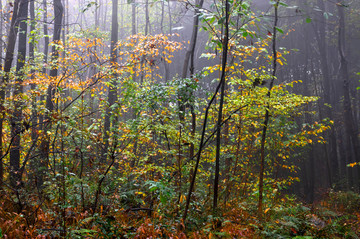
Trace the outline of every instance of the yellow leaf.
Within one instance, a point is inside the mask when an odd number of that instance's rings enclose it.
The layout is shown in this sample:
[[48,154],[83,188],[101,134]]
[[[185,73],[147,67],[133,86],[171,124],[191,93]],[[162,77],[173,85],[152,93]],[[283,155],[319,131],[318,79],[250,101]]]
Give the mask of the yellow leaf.
[[265,209],[264,213],[266,214],[270,209],[271,208],[266,208],[268,209]]
[[180,199],[180,203],[181,203],[186,200],[186,196],[185,195],[181,195]]

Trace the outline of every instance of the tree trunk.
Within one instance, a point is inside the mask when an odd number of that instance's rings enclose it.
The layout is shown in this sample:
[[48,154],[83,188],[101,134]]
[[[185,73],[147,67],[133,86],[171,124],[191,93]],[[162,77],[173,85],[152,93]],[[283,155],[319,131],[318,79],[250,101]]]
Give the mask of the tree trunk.
[[[258,212],[260,220],[264,219],[263,218],[263,185],[264,181],[265,163],[265,151],[266,135],[269,123],[270,116],[269,111],[270,111],[270,107],[269,102],[266,107],[266,110],[264,119],[261,142],[260,168],[259,177],[259,193],[258,208]],[[273,59],[273,63],[272,76],[267,95],[268,98],[272,97],[271,96],[271,92],[274,82],[276,76],[277,66],[277,52],[276,45],[277,35],[278,13],[278,9],[280,1],[281,0],[276,0],[276,2],[274,6],[275,14],[274,24],[273,29],[272,51]]]
[[[42,169],[41,168],[38,174],[38,178],[37,183],[38,188],[41,188],[43,183],[43,179],[48,167],[49,161],[49,155],[50,141],[49,136],[46,135],[41,143],[41,156],[40,154]],[[57,43],[60,41],[62,26],[62,22],[64,9],[61,0],[53,0],[54,10],[54,23],[53,42]],[[45,115],[45,119],[44,132],[51,127],[51,115],[54,110],[53,100],[55,92],[55,88],[53,83],[50,83],[47,90],[46,101],[46,106],[47,112]],[[52,48],[52,61],[55,62],[59,59],[59,52],[55,45]],[[50,70],[49,76],[52,78],[57,77],[58,73],[58,67],[54,66]]]
[[132,5],[132,35],[135,35],[136,33],[136,0],[133,0],[132,3],[131,7]]
[[[4,110],[0,108],[0,189],[1,189],[3,182],[3,178],[4,172],[2,158],[3,153],[2,152],[2,127],[4,115],[2,111]],[[2,38],[3,33],[4,19],[3,12],[3,8],[2,1],[0,0],[0,65],[2,65],[3,53],[3,36]],[[3,85],[0,88],[0,94],[1,96],[1,92],[5,89],[2,89]],[[2,106],[2,99],[0,99],[0,106]]]
[[8,74],[9,74],[12,65],[14,54],[14,50],[17,37],[18,27],[17,27],[19,22],[17,20],[20,0],[15,0],[14,5],[13,14],[11,20],[9,32],[4,65],[4,70],[3,68],[4,73],[1,84],[0,91],[0,111],[2,115],[0,118],[0,152],[1,162],[0,160],[1,186],[3,182],[3,165],[2,161],[3,153],[3,144],[2,146],[3,138],[3,133],[4,111],[5,109],[3,105],[5,98],[6,88],[9,78]]
[[24,89],[22,85],[24,76],[23,68],[25,64],[26,57],[27,43],[27,27],[28,5],[28,0],[21,0],[19,8],[18,17],[18,21],[20,21],[19,32],[19,38],[17,59],[16,72],[16,76],[13,96],[14,98],[14,112],[10,119],[11,127],[11,132],[12,144],[10,152],[10,185],[15,188],[19,187],[21,182],[20,165],[20,153],[21,155],[20,146],[21,135],[23,128],[23,121],[22,110],[23,104],[20,95]]
[[[182,74],[181,78],[187,78],[188,66],[190,71],[190,77],[193,78],[194,72],[195,71],[194,60],[195,51],[197,40],[198,31],[199,23],[199,9],[203,7],[204,0],[196,0],[195,7],[194,19],[193,24],[192,34],[188,48],[185,56]],[[190,108],[192,117],[192,124],[191,133],[192,137],[194,137],[196,128],[196,115],[195,113],[194,106],[190,104]],[[180,100],[179,102],[179,115],[181,123],[184,121],[184,116],[186,108],[186,107]],[[189,157],[192,158],[194,155],[194,145],[192,142],[190,145],[189,153]],[[190,64],[190,68],[189,66],[189,62]]]
[[[43,32],[45,37],[44,38],[44,47],[43,51],[44,57],[43,61],[44,65],[42,71],[45,75],[47,73],[47,69],[46,66],[48,62],[49,42],[48,32],[47,21],[47,13],[48,15],[47,6],[47,0],[43,0]],[[41,114],[39,116],[39,120],[40,126],[39,124],[39,129],[42,130],[44,129],[44,116],[45,115]],[[44,97],[42,94],[40,97],[40,102],[44,101]]]
[[114,70],[113,77],[112,77],[108,95],[108,107],[106,111],[105,119],[104,124],[104,135],[103,139],[104,143],[104,153],[102,158],[102,162],[105,162],[107,157],[109,144],[109,136],[111,129],[111,123],[114,128],[116,120],[114,116],[112,121],[111,117],[113,113],[112,108],[113,104],[117,101],[117,73],[115,73],[116,69],[117,59],[117,50],[116,45],[118,41],[118,0],[112,0],[112,20],[111,41],[110,58],[111,66]]
[[[326,105],[330,105],[333,103],[331,95],[332,95],[330,81],[331,83],[330,71],[329,69],[326,36],[326,20],[323,15],[323,12],[325,12],[325,7],[324,0],[317,0],[317,4],[322,11],[316,13],[318,18],[316,24],[312,25],[315,27],[315,34],[320,55],[320,63],[323,80],[324,89],[323,96],[324,106],[320,107],[319,114],[324,115],[322,109],[325,108],[326,116],[333,120],[332,109]],[[329,145],[324,145],[324,149],[326,153],[327,171],[328,176],[329,180],[329,186],[332,187],[332,176],[337,176],[339,173],[339,166],[337,165],[336,140],[335,131],[333,127],[327,134],[329,138]],[[322,118],[322,116],[319,117]]]
[[145,3],[145,35],[151,34],[150,24],[149,11],[149,0],[146,0]]
[[[34,0],[30,0],[30,35],[32,38],[30,42],[29,40],[29,60],[31,65],[34,65],[34,61],[35,59],[34,54],[35,44],[35,36],[33,33],[35,30],[36,25],[35,20],[35,11]],[[36,97],[32,96],[32,109],[31,138],[34,141],[36,139],[37,133],[37,118],[36,101]],[[35,69],[31,69],[31,78],[33,79],[35,73]],[[36,85],[35,84],[31,84],[31,90],[35,90]]]
[[216,149],[215,172],[214,187],[213,204],[213,211],[214,215],[216,215],[218,196],[219,178],[220,170],[221,136],[221,127],[223,115],[223,108],[225,92],[226,78],[227,55],[228,53],[229,30],[229,1],[227,0],[225,2],[225,26],[224,24],[225,32],[222,44],[223,52],[222,57],[222,61],[221,76],[220,81],[222,82],[220,98],[218,116],[217,126],[216,143]]
[[[360,147],[358,135],[358,128],[354,120],[352,108],[351,96],[349,88],[350,80],[348,69],[348,63],[346,58],[345,41],[346,32],[345,29],[345,20],[344,7],[343,3],[338,3],[337,6],[339,17],[339,32],[338,47],[340,58],[340,73],[343,80],[344,100],[343,106],[344,108],[344,121],[346,133],[350,139],[348,143],[347,149],[348,153],[348,157],[351,157],[353,151],[355,157],[352,161],[354,162],[360,160]],[[357,167],[358,171],[358,178],[357,185],[360,190],[360,167]]]
[[[194,54],[197,41],[198,30],[199,20],[199,9],[202,7],[204,0],[196,0],[195,6],[195,10],[193,24],[192,35],[190,41],[190,43],[185,56],[183,68],[181,77],[186,79],[188,70],[189,69],[191,74],[195,73],[194,72]],[[190,59],[191,61],[190,67],[189,68],[189,63]]]

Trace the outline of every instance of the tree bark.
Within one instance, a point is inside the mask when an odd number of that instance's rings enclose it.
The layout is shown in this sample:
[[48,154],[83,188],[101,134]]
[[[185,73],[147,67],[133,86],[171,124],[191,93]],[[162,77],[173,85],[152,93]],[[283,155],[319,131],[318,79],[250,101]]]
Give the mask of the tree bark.
[[[202,7],[204,0],[196,0],[195,7],[194,19],[193,24],[192,35],[190,41],[190,43],[185,56],[183,68],[181,77],[186,79],[188,70],[190,70],[190,74],[194,74],[194,59],[193,61],[195,49],[197,41],[198,30],[199,20],[199,9]],[[189,61],[191,60],[190,68],[188,68],[189,66]]]
[[[2,111],[4,110],[0,108],[0,189],[1,189],[3,182],[3,178],[4,172],[2,158],[3,153],[2,152],[2,127],[4,115]],[[3,50],[3,38],[2,36],[3,34],[4,18],[2,1],[0,0],[0,43],[0,65],[2,69]],[[4,86],[1,86],[0,89],[0,95],[3,90],[2,87]],[[2,106],[2,99],[0,99],[0,106]]]
[[[38,188],[41,188],[43,183],[43,179],[47,170],[49,162],[49,156],[50,140],[48,135],[46,135],[41,143],[41,149],[40,162],[42,166],[42,169],[39,169],[37,184]],[[56,45],[60,40],[62,27],[62,23],[64,8],[61,0],[53,0],[54,10],[54,24],[53,41]],[[51,115],[54,110],[53,100],[55,92],[55,88],[53,83],[50,83],[47,90],[46,101],[46,106],[47,112],[45,115],[45,119],[44,132],[46,132],[46,129],[50,128],[52,124],[52,120]],[[55,44],[52,48],[52,62],[56,62],[59,57],[59,52]],[[58,66],[52,66],[49,74],[50,78],[55,78],[58,74]]]
[[111,38],[110,61],[112,69],[114,70],[113,75],[109,89],[108,98],[108,107],[106,110],[104,125],[104,135],[103,139],[104,145],[104,153],[102,158],[102,162],[105,162],[107,157],[109,144],[109,136],[111,129],[111,123],[114,128],[116,120],[114,116],[112,121],[111,117],[113,113],[112,107],[117,99],[117,75],[116,71],[117,57],[117,50],[116,45],[118,41],[118,0],[112,0],[112,21]]
[[[269,123],[270,116],[269,111],[270,111],[270,107],[269,103],[267,103],[265,115],[264,119],[261,142],[260,168],[259,177],[259,191],[258,210],[258,214],[261,221],[263,218],[263,186],[264,182],[265,162],[265,151],[266,135]],[[277,51],[276,44],[277,36],[278,14],[278,9],[280,1],[281,0],[276,0],[276,2],[274,6],[275,14],[274,24],[273,28],[272,51],[273,63],[272,76],[269,87],[267,95],[268,98],[272,97],[271,96],[271,92],[274,82],[276,76],[277,68]]]
[[[326,20],[323,15],[323,12],[326,12],[325,7],[324,0],[317,0],[317,4],[322,11],[316,13],[317,17],[317,21],[314,25],[315,34],[320,55],[320,63],[323,80],[324,89],[323,96],[323,102],[325,106],[319,108],[320,119],[324,114],[322,108],[325,107],[326,117],[333,119],[332,109],[328,106],[334,103],[331,99],[333,94],[331,92],[331,80],[329,67],[328,60],[327,45],[326,38]],[[332,187],[332,176],[339,175],[339,167],[337,163],[337,154],[336,137],[334,127],[328,133],[329,141],[329,145],[325,145],[323,146],[326,153],[327,172],[329,181],[329,186]]]
[[[348,69],[348,62],[346,58],[345,41],[346,32],[345,29],[345,19],[344,8],[345,6],[342,2],[337,4],[337,6],[339,17],[339,28],[338,47],[340,58],[340,76],[343,80],[344,100],[343,106],[344,108],[344,119],[345,129],[347,134],[350,140],[347,145],[348,156],[350,159],[353,151],[355,158],[351,161],[355,162],[360,159],[360,147],[358,135],[358,128],[356,122],[355,124],[352,108],[351,96],[349,87],[350,83],[350,79]],[[357,167],[358,170],[358,174],[357,185],[360,190],[360,167]]]
[[27,42],[27,27],[28,5],[28,0],[21,0],[19,7],[18,17],[18,21],[20,21],[19,32],[19,37],[17,59],[16,72],[16,76],[13,96],[14,98],[14,112],[10,119],[11,127],[11,133],[12,143],[10,153],[10,185],[15,188],[19,187],[21,183],[20,164],[20,156],[21,152],[20,147],[21,134],[23,130],[23,121],[22,111],[23,103],[21,98],[21,94],[23,90],[22,82],[25,75],[23,71],[23,66],[24,68],[26,58]]
[[[203,7],[204,0],[196,0],[195,5],[194,19],[193,23],[192,34],[188,48],[185,56],[182,74],[181,76],[182,78],[186,78],[187,76],[188,68],[189,66],[190,73],[190,78],[193,78],[194,73],[195,69],[194,62],[195,51],[197,40],[198,31],[199,23],[199,9]],[[192,118],[192,122],[191,133],[192,137],[194,137],[196,128],[196,117],[195,110],[193,105],[188,106],[190,107]],[[179,101],[179,115],[181,123],[184,121],[184,116],[186,108],[185,104],[183,102]],[[194,144],[190,143],[189,156],[191,159],[194,155]]]
[[136,0],[132,0],[132,4],[131,2],[132,6],[132,35],[135,35],[136,33]]
[[145,2],[145,35],[151,34],[150,22],[149,13],[149,1],[147,0]]
[[6,89],[6,85],[9,79],[9,73],[12,65],[14,54],[14,50],[17,37],[18,27],[18,13],[20,0],[15,0],[14,5],[13,14],[11,20],[7,44],[5,58],[3,72],[4,70],[4,76],[3,76],[0,88],[0,113],[3,115],[0,118],[0,175],[0,186],[2,186],[4,173],[3,172],[3,163],[2,159],[3,155],[3,143],[2,145],[4,135],[3,134],[3,126],[5,109],[3,105],[4,104]]
[[213,211],[214,215],[216,215],[218,196],[219,179],[220,169],[220,164],[221,142],[221,127],[223,115],[223,107],[225,94],[226,76],[227,56],[228,52],[229,30],[229,1],[227,0],[225,2],[225,23],[224,27],[225,29],[225,33],[223,37],[222,48],[223,48],[222,61],[221,76],[220,81],[222,82],[220,98],[218,116],[217,126],[216,145],[216,149],[215,172],[214,187],[213,204]]
[[[43,60],[44,66],[42,70],[42,73],[46,74],[47,72],[47,70],[46,66],[48,62],[49,43],[48,31],[47,22],[47,13],[48,15],[47,6],[47,0],[43,0],[43,32],[45,37],[44,38],[44,47],[43,52],[44,58]],[[39,124],[39,129],[42,130],[44,129],[44,116],[45,115],[41,114],[39,116],[39,120],[40,126]],[[40,101],[44,101],[44,97],[42,94],[40,97]]]

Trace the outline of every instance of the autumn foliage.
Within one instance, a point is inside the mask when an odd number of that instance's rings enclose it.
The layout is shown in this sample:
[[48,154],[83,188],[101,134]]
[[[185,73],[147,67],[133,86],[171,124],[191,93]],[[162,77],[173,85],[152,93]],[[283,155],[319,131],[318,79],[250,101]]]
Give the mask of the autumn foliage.
[[[276,33],[286,38],[294,29],[280,29],[277,25],[262,33],[257,31],[261,26],[247,1],[231,1],[229,44],[224,44],[223,35],[224,15],[203,9],[198,13],[210,40],[200,58],[206,58],[210,64],[184,79],[176,75],[168,79],[168,67],[178,67],[179,54],[187,45],[178,34],[134,34],[116,42],[115,49],[110,49],[108,33],[97,28],[69,33],[61,40],[51,42],[49,46],[56,50],[48,56],[37,51],[34,59],[27,59],[21,71],[0,72],[8,80],[0,86],[5,98],[1,102],[1,162],[3,166],[0,196],[0,238],[252,238],[356,238],[360,232],[359,195],[352,192],[323,189],[321,197],[311,205],[301,201],[291,194],[300,181],[301,166],[314,146],[326,147],[326,134],[333,129],[334,120],[318,116],[314,108],[318,107],[319,97],[299,93],[304,84],[302,80],[278,79],[275,66],[287,68],[287,58],[296,51],[276,46]],[[215,133],[221,125],[221,140],[218,209],[212,206],[216,154]],[[221,84],[219,77],[223,71],[225,90],[223,116],[218,123],[220,96],[212,90]],[[14,172],[10,155],[14,150],[14,139],[20,137],[19,171]],[[192,194],[189,198],[188,190],[199,154],[197,177]],[[221,53],[228,49],[229,63],[222,67]],[[14,130],[14,116],[21,111],[20,121],[16,123],[20,130]],[[272,8],[285,7],[280,1],[272,1]],[[187,200],[190,206],[187,218],[183,217]],[[265,168],[263,183],[259,176],[260,168]],[[260,192],[263,207],[260,211],[257,203]],[[20,81],[23,92],[13,93]],[[264,146],[264,166],[259,160]],[[12,175],[17,175],[19,180],[11,185]],[[114,102],[110,102],[110,92],[115,95]],[[56,76],[50,74],[54,69],[58,70]],[[97,1],[85,6],[90,9]],[[205,139],[203,146],[199,143],[201,138]],[[116,59],[112,58],[112,52],[116,52]],[[264,115],[268,115],[268,121],[264,121]],[[241,24],[234,19],[242,19]],[[264,126],[267,133],[264,139]]]

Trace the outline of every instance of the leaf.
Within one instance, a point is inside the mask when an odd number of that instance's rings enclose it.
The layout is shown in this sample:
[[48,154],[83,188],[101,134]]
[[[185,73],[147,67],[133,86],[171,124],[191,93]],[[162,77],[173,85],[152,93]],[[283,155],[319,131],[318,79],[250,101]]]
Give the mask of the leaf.
[[312,19],[310,18],[306,18],[306,23],[311,23],[312,21]]
[[324,12],[323,14],[325,19],[328,20],[329,16],[327,12]]
[[281,33],[284,34],[283,30],[281,28],[277,27],[275,27],[276,30]]
[[285,3],[280,1],[279,4],[280,5],[286,7],[288,7],[288,4]]

